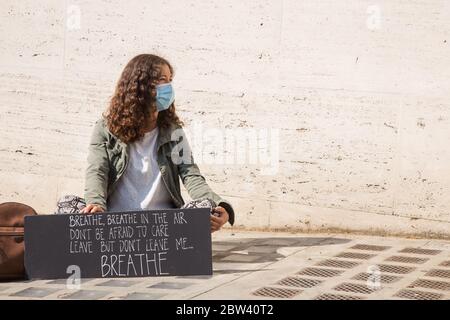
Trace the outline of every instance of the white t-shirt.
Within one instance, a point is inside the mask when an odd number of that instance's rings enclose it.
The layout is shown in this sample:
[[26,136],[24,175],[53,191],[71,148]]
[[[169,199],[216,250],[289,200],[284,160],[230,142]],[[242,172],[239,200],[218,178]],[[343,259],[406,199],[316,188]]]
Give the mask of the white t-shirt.
[[129,161],[126,170],[120,178],[114,191],[108,198],[108,211],[118,211],[148,209],[158,209],[175,208],[161,175],[157,161],[157,139],[159,132],[158,126],[152,131],[145,133],[144,137],[139,140],[134,142],[129,145]]

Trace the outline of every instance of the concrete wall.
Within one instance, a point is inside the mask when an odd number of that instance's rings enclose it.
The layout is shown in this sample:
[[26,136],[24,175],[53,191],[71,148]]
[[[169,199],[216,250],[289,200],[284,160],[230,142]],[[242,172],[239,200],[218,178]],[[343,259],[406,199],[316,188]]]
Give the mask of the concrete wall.
[[[121,69],[136,54],[145,52],[163,55],[174,64],[178,110],[195,145],[200,167],[213,189],[233,202],[236,208],[238,227],[257,228],[335,229],[368,232],[445,236],[450,235],[450,2],[446,0],[333,1],[329,0],[168,1],[114,0],[83,1],[61,0],[1,0],[0,13],[0,201],[21,201],[32,205],[41,213],[51,213],[58,197],[66,193],[82,193],[87,146],[93,123],[106,107]],[[220,133],[237,131],[244,134],[257,133],[260,138],[266,133],[274,139],[267,150],[277,162],[276,171],[267,172],[260,160],[219,164],[224,150],[231,154],[235,147],[214,148]],[[239,151],[250,155],[265,145],[261,142]]]

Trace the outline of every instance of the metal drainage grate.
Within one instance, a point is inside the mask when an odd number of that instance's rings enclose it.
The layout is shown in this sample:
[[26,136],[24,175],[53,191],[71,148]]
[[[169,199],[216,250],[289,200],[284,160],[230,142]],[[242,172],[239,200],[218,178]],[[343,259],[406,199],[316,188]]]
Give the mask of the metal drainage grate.
[[392,247],[386,246],[373,245],[361,244],[357,244],[350,248],[351,249],[360,250],[377,251],[383,251],[388,249]]
[[295,287],[310,288],[322,283],[322,281],[321,280],[302,278],[292,277],[288,277],[286,278],[281,280],[277,283],[278,285]]
[[419,279],[415,281],[410,285],[407,287],[410,288],[419,287],[433,289],[437,290],[450,291],[450,282],[440,281],[420,279]]
[[329,293],[325,293],[320,295],[313,299],[316,300],[360,300],[364,298],[362,297],[346,295],[334,294]]
[[422,291],[404,289],[395,294],[395,297],[418,300],[435,300],[442,299],[443,295],[441,294],[434,293]]
[[291,298],[301,292],[300,290],[279,288],[265,287],[263,287],[252,293],[253,295],[258,296],[266,297],[281,298]]
[[349,261],[339,260],[327,259],[329,260],[325,260],[318,263],[315,265],[321,266],[334,267],[338,268],[342,268],[346,269],[348,268],[352,268],[360,264],[360,262],[355,262]]
[[357,253],[349,252],[343,252],[339,254],[334,257],[345,258],[354,259],[367,260],[375,256],[374,254]]
[[398,274],[406,274],[411,272],[415,270],[417,268],[404,266],[391,265],[379,264],[381,265],[377,265],[380,271],[382,272]]
[[389,261],[405,263],[420,264],[424,263],[430,259],[424,258],[413,257],[405,256],[392,256],[388,258],[384,261]]
[[302,275],[303,275],[319,277],[333,277],[341,274],[345,270],[327,269],[323,268],[319,268],[309,267],[311,268],[306,268],[302,270],[297,274]]
[[433,277],[446,278],[450,278],[450,270],[438,269],[433,269],[429,271],[424,275],[426,276]]
[[377,290],[377,288],[372,288],[366,285],[360,284],[347,283],[343,283],[333,288],[335,289],[333,290],[340,291],[351,292],[356,293],[369,294]]
[[[397,281],[401,279],[401,277],[397,276],[382,274],[379,279],[383,283],[392,283]],[[373,275],[369,273],[360,273],[356,275],[351,279],[363,281],[367,281],[371,275],[373,278]]]
[[450,260],[446,261],[444,261],[440,264],[438,265],[441,266],[446,267],[450,267]]
[[435,255],[441,252],[441,250],[426,249],[418,248],[413,248],[409,247],[404,249],[398,252],[403,253],[409,253],[416,254],[431,255]]

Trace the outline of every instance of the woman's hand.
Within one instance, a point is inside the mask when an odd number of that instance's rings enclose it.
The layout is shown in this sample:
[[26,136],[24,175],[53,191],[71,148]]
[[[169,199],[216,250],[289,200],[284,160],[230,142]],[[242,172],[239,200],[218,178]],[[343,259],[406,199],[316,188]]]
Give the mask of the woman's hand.
[[100,212],[104,212],[104,209],[100,206],[96,204],[88,204],[87,206],[80,211],[80,213],[85,213],[83,214],[91,213],[91,214]]
[[216,206],[213,211],[213,215],[211,215],[211,233],[220,230],[223,225],[229,220],[229,215],[227,211],[222,207],[220,206]]

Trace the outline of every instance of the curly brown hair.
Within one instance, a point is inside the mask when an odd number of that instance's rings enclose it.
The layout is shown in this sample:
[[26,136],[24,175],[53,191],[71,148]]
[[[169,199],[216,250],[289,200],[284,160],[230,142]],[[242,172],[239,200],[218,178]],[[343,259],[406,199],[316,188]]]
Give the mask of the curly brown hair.
[[[125,67],[117,83],[114,95],[111,99],[108,109],[103,115],[106,120],[108,128],[112,134],[116,135],[121,140],[126,143],[130,143],[139,139],[144,136],[144,128],[152,114],[156,109],[156,100],[155,87],[160,76],[162,66],[167,64],[173,76],[173,69],[170,63],[165,59],[156,55],[150,54],[141,54],[131,59]],[[161,128],[166,128],[172,125],[178,125],[182,127],[183,123],[178,117],[175,110],[175,104],[173,103],[168,109],[158,113],[157,122],[157,126]]]

